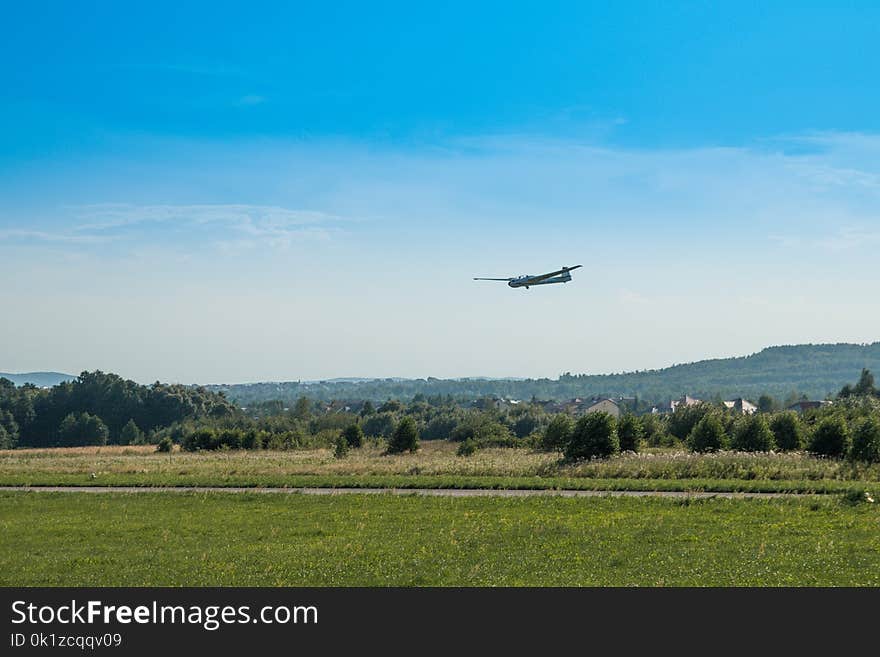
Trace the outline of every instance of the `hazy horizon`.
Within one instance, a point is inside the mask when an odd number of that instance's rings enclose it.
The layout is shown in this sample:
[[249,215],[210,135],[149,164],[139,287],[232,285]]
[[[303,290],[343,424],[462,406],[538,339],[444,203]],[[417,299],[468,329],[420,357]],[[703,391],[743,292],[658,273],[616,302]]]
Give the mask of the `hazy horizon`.
[[[592,7],[563,2],[555,11],[506,6],[451,4],[442,12],[383,3],[346,9],[272,6],[246,14],[215,5],[172,6],[179,20],[169,22],[161,2],[146,8],[61,5],[51,12],[21,6],[9,9],[16,29],[0,46],[5,84],[0,99],[0,260],[5,266],[0,295],[0,368],[14,372],[106,370],[140,382],[214,383],[365,378],[556,377],[561,373],[622,372],[754,353],[769,345],[876,341],[880,322],[876,278],[880,228],[880,116],[872,53],[880,51],[873,30],[880,8],[697,7],[687,4]],[[533,274],[582,263],[569,284],[517,290],[471,277]]]

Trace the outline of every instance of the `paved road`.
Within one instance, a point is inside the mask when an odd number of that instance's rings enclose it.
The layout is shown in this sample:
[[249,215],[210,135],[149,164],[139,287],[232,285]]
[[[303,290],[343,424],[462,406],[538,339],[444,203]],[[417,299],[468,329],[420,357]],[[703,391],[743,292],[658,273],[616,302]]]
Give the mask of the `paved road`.
[[297,487],[288,488],[266,487],[171,487],[97,486],[0,486],[0,491],[87,493],[97,494],[108,493],[237,493],[326,495],[367,494],[413,495],[447,497],[530,497],[537,496],[592,497],[608,496],[623,497],[656,497],[701,499],[718,498],[738,499],[743,498],[765,499],[803,496],[810,494],[795,493],[723,492],[645,491],[585,490],[499,489],[440,489],[418,488],[319,488]]

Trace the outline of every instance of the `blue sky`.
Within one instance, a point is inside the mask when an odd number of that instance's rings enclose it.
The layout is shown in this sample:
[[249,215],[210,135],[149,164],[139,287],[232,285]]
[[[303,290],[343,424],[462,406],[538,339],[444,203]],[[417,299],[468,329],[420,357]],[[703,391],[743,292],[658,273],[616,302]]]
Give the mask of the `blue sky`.
[[[880,49],[880,8],[870,3],[450,3],[418,8],[409,3],[152,3],[138,7],[114,3],[58,3],[7,8],[0,57],[0,254],[5,270],[0,302],[11,318],[0,327],[0,371],[107,369],[141,381],[215,382],[362,376],[555,376],[563,371],[606,373],[751,352],[774,343],[877,340],[876,256],[880,241],[880,119],[875,67]],[[583,263],[572,284],[524,291],[469,280],[475,275],[506,276]]]

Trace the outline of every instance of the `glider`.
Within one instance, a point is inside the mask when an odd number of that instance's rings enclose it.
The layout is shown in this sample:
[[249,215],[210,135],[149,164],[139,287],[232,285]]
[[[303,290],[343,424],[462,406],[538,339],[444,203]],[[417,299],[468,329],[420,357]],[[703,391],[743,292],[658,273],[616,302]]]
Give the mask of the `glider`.
[[559,270],[552,272],[539,275],[522,275],[517,277],[505,278],[473,278],[477,280],[506,281],[509,287],[514,288],[524,287],[527,289],[533,285],[541,285],[559,283],[566,283],[572,280],[570,272],[578,268],[582,267],[582,264],[570,267],[563,267]]

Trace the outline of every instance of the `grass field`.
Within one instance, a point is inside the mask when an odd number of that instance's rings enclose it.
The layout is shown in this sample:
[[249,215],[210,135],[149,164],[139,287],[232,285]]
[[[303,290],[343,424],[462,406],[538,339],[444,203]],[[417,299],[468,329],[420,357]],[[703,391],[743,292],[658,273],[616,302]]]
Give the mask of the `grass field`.
[[769,454],[726,453],[698,455],[679,450],[655,450],[573,465],[561,463],[558,455],[523,449],[484,449],[469,457],[455,456],[456,445],[445,441],[425,442],[416,454],[386,456],[380,447],[372,446],[352,451],[346,459],[335,459],[329,449],[291,451],[222,451],[218,452],[158,454],[150,447],[102,447],[0,451],[0,485],[266,486],[392,487],[405,488],[498,488],[750,491],[771,492],[838,492],[860,488],[880,493],[880,466],[855,465],[845,461],[814,458],[803,453]]
[[682,501],[654,498],[433,498],[416,496],[366,495],[331,496],[169,493],[82,495],[63,493],[0,492],[0,584],[7,586],[66,585],[233,585],[237,586],[358,585],[867,585],[880,585],[880,510],[876,504],[848,505],[837,496],[799,499]]

